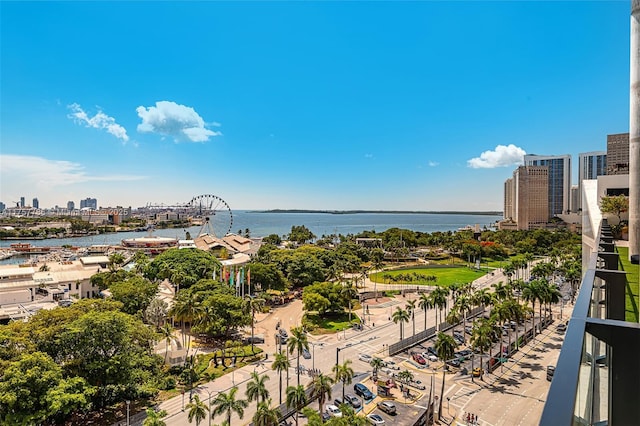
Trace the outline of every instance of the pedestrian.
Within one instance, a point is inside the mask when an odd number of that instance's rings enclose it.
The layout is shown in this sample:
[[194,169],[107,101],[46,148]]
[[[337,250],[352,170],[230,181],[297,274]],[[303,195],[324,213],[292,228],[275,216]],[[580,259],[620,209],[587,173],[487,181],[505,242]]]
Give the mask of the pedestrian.
[[375,323],[372,323],[372,327],[375,327]]

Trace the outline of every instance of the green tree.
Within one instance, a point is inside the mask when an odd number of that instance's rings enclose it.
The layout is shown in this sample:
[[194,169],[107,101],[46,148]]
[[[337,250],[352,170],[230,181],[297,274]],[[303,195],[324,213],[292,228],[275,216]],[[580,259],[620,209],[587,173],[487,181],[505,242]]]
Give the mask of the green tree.
[[282,372],[284,371],[288,372],[288,369],[290,366],[289,360],[287,354],[280,353],[276,353],[275,358],[272,364],[272,369],[278,372],[279,376],[279,404],[282,404]]
[[108,288],[111,293],[114,300],[123,303],[123,311],[131,315],[134,315],[139,312],[144,312],[158,292],[158,284],[145,279],[139,276],[133,276],[124,281],[113,282]]
[[269,236],[263,237],[262,242],[276,246],[281,245],[282,241],[279,235],[275,234],[270,234]]
[[299,244],[305,244],[306,242],[314,240],[316,237],[306,226],[302,225],[300,226],[292,226],[291,231],[288,238],[289,240]]
[[[455,350],[458,346],[454,339],[450,336],[440,331],[437,335],[436,340],[434,345],[438,358],[444,362],[448,361],[453,357]],[[444,390],[446,378],[446,365],[443,371],[443,379],[441,391],[441,395],[439,405],[439,414],[441,417],[442,411],[442,401],[444,398]]]
[[600,209],[602,213],[606,213],[615,215],[618,220],[617,224],[620,224],[622,221],[621,217],[623,213],[628,211],[629,207],[629,198],[624,195],[620,195],[616,196],[605,196],[601,198],[600,203]]
[[405,307],[413,322],[413,335],[415,335],[415,310],[417,301],[415,300],[408,300]]
[[124,257],[121,253],[116,252],[109,255],[109,258],[108,267],[111,272],[113,272],[121,266],[125,262],[125,258]]
[[313,398],[317,398],[319,406],[319,411],[322,411],[322,407],[327,399],[327,398],[331,398],[331,392],[332,386],[334,382],[332,378],[321,373],[315,376],[314,376],[310,385],[311,389],[311,394]]
[[446,309],[449,292],[449,289],[439,286],[430,294],[432,306],[437,307],[439,315],[439,322],[440,326],[438,327],[440,330],[442,323],[442,314],[444,309]]
[[152,408],[148,408],[146,411],[147,416],[143,422],[143,426],[166,426],[166,423],[162,420],[167,414],[166,410],[156,411]]
[[403,326],[405,322],[408,322],[410,317],[408,312],[397,306],[396,311],[393,312],[392,317],[393,322],[397,324],[398,322],[400,325],[400,339],[402,340],[404,339]]
[[427,313],[428,309],[433,307],[431,300],[428,294],[426,293],[421,293],[420,296],[418,303],[418,307],[424,311],[424,328],[426,331],[427,327]]
[[297,384],[300,385],[300,357],[303,351],[309,349],[309,344],[307,336],[305,332],[302,327],[295,327],[291,329],[291,335],[288,339],[287,344],[288,352],[293,355],[293,352],[297,352]]
[[335,378],[335,382],[342,382],[342,395],[343,401],[345,394],[345,385],[351,384],[354,376],[354,371],[350,366],[352,362],[351,360],[345,360],[343,364],[335,364],[332,371],[333,371]]
[[211,403],[212,409],[212,416],[216,416],[222,414],[226,414],[226,420],[229,425],[231,425],[231,417],[233,412],[235,412],[241,420],[244,415],[244,409],[247,408],[248,404],[247,400],[236,399],[238,388],[233,386],[228,393],[220,392]]
[[279,424],[281,417],[281,413],[279,408],[271,408],[271,399],[267,399],[269,400],[258,403],[256,412],[253,417],[252,421],[255,426],[276,426]]
[[209,408],[206,403],[201,401],[198,395],[194,395],[191,402],[186,405],[186,409],[188,413],[188,420],[190,424],[195,420],[197,426],[199,426],[202,420],[206,419],[208,414]]
[[153,325],[157,328],[160,328],[165,323],[168,313],[168,304],[163,300],[159,298],[154,298],[149,304],[149,305],[145,311],[144,316],[145,320],[149,323]]
[[[385,365],[381,358],[377,358],[379,357],[375,357],[371,360],[370,365],[372,366],[373,370],[373,377],[377,377],[379,370]],[[343,393],[344,393],[344,389],[343,388]],[[343,395],[343,400],[344,398],[344,394]],[[336,366],[334,366],[334,370]]]
[[201,250],[170,249],[165,251],[156,257],[148,266],[145,270],[145,277],[153,281],[166,278],[171,278],[176,271],[182,274],[180,285],[182,289],[190,287],[202,279],[208,279],[212,277],[214,270],[221,270],[221,265],[214,255],[205,251]]
[[296,409],[295,420],[297,426],[298,422],[298,413],[307,403],[307,395],[305,389],[301,384],[297,386],[291,386],[287,387],[286,392],[286,403],[287,407]]
[[84,379],[77,377],[64,379],[62,369],[49,355],[41,352],[36,352],[22,355],[17,361],[10,363],[3,373],[0,382],[0,424],[41,424],[48,420],[55,419],[61,420],[69,416],[73,412],[90,408],[92,395],[94,390]]
[[263,402],[269,398],[269,391],[267,390],[266,383],[270,378],[266,374],[261,376],[255,371],[251,373],[249,383],[248,381],[245,393],[247,398],[248,402],[256,401],[259,402]]
[[260,312],[265,305],[265,300],[261,298],[255,297],[247,297],[246,301],[246,305],[249,310],[251,314],[251,346],[252,354],[254,351],[254,338],[255,316],[256,312]]

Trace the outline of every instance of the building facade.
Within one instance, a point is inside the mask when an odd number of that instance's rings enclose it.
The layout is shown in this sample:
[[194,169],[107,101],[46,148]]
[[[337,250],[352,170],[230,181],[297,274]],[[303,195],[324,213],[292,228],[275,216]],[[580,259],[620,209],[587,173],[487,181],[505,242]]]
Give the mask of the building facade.
[[576,204],[572,204],[571,209],[572,212],[576,212],[581,211],[581,204],[582,184],[583,180],[588,180],[597,179],[598,176],[602,176],[607,174],[607,151],[592,151],[594,152],[580,153],[578,157],[578,199],[576,200]]
[[548,197],[549,175],[549,168],[546,166],[521,166],[514,172],[513,179],[513,195],[515,217],[512,218],[517,224],[517,229],[524,230],[539,228],[545,226],[549,219],[549,201]]
[[68,201],[67,204],[67,210],[72,211],[75,209],[75,203],[72,201]]
[[32,203],[32,207],[37,209],[38,207],[39,209],[39,202],[38,198],[33,198]]
[[568,154],[564,155],[552,156],[530,155],[524,155],[524,166],[544,166],[548,168],[548,219],[562,214],[569,213],[570,209],[571,173],[571,156]]
[[505,220],[513,220],[516,216],[514,208],[514,197],[515,193],[514,186],[514,178],[508,178],[504,184],[504,210],[503,215]]
[[629,133],[621,133],[619,134],[615,134],[607,135],[607,170],[606,174],[610,175],[623,174],[629,174]]
[[93,198],[87,198],[85,199],[80,201],[80,207],[81,209],[86,208],[90,208],[94,210],[98,209],[97,208],[97,199]]

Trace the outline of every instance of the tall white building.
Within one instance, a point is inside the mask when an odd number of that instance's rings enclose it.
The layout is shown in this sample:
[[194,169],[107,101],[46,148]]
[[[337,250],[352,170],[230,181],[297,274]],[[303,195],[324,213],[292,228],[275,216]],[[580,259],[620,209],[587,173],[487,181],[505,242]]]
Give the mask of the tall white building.
[[582,185],[583,180],[588,180],[597,179],[598,176],[602,176],[607,174],[607,151],[592,151],[594,152],[580,153],[578,157],[578,195],[577,204],[572,205],[572,211],[576,212],[581,209]]
[[538,155],[524,155],[524,165],[529,166],[544,166],[548,167],[548,199],[549,219],[561,214],[565,214],[570,211],[571,175],[571,155],[567,154],[563,155],[550,156]]

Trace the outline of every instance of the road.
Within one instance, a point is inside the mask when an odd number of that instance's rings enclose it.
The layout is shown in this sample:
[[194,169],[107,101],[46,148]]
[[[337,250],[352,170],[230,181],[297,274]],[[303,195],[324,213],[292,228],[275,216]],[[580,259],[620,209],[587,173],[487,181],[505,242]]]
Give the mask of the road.
[[[532,359],[521,358],[517,365],[519,369],[504,369],[510,371],[501,376],[485,375],[486,383],[476,384],[461,378],[452,380],[447,374],[448,389],[446,394],[451,397],[452,418],[467,411],[482,413],[481,424],[493,425],[504,424],[538,424],[527,420],[539,419],[541,410],[549,384],[540,375],[545,376],[546,363],[553,364],[562,342],[554,342],[555,336],[546,331],[545,340],[538,339],[537,349],[529,354],[526,350],[519,353]],[[363,353],[385,358],[387,345],[398,341],[401,326],[390,321],[390,315],[396,307],[405,307],[407,301],[417,297],[414,293],[404,296],[367,301],[369,309],[363,331],[349,330],[335,334],[318,336],[308,335],[313,359],[308,360],[301,358],[300,363],[306,368],[317,368],[325,374],[330,374],[334,365],[349,359],[356,374],[371,372],[371,366],[357,358]],[[278,375],[270,368],[277,348],[275,340],[276,323],[287,329],[300,325],[303,313],[301,300],[295,300],[290,303],[276,308],[270,313],[257,315],[255,334],[265,334],[265,343],[261,346],[270,357],[266,361],[246,366],[195,389],[203,401],[214,399],[219,392],[226,392],[234,386],[238,386],[238,398],[244,398],[246,386],[252,372],[268,375],[267,387],[274,405],[279,402]],[[158,408],[168,411],[165,421],[168,426],[188,424],[187,415],[181,408],[189,402],[189,393],[163,402]],[[491,275],[486,275],[474,281],[474,289],[488,287],[506,278],[497,270]],[[435,386],[439,394],[442,373],[436,370],[422,371],[406,361],[402,368],[414,368],[417,374],[424,374],[424,382],[429,384],[432,374],[436,379]],[[253,401],[245,411],[243,420],[233,413],[231,424],[249,424],[257,405]],[[416,309],[415,318],[416,333],[424,329],[424,311]],[[531,390],[509,389],[519,380],[526,380],[535,382]],[[296,357],[291,355],[291,365],[288,384],[293,385],[297,384],[295,369]],[[427,327],[431,327],[436,321],[437,310],[431,308],[427,313]],[[413,321],[404,324],[404,335],[409,336],[413,331]],[[220,424],[225,420],[224,416],[218,416],[212,419],[212,424]],[[299,382],[305,386],[311,379],[306,375],[302,375]],[[373,290],[374,284],[367,279],[364,288]],[[521,404],[521,397],[538,405]],[[397,362],[405,362],[406,356],[394,357]],[[283,400],[287,381],[283,377]],[[493,379],[492,387],[483,387]],[[565,318],[570,315],[565,306]],[[517,379],[507,374],[519,375]],[[377,284],[378,291],[384,285]]]

